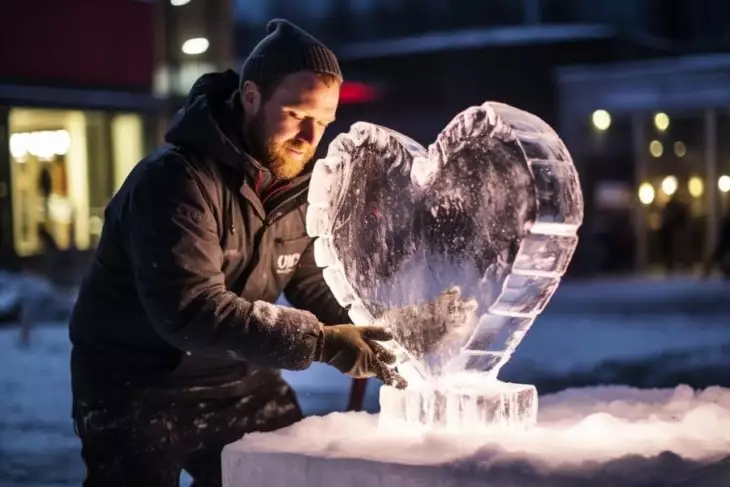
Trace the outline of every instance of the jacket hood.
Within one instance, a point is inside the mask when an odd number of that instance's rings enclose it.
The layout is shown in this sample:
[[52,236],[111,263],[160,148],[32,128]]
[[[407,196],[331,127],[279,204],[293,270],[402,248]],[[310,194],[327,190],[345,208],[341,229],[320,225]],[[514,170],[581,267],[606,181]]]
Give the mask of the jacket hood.
[[170,128],[165,135],[165,140],[172,144],[187,148],[227,165],[240,168],[246,164],[260,165],[246,153],[241,134],[241,109],[237,110],[239,82],[238,74],[231,70],[220,73],[209,73],[202,76],[196,81],[190,91],[185,105],[175,114]]

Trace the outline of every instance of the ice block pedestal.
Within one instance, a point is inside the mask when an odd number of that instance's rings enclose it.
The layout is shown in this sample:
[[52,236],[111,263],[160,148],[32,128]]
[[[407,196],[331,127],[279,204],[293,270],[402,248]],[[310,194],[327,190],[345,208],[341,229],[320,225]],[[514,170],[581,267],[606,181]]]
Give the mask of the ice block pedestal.
[[535,424],[537,420],[538,400],[537,389],[532,385],[501,382],[496,380],[489,380],[477,385],[461,386],[456,385],[446,388],[427,385],[400,390],[389,386],[383,386],[380,390],[380,405],[381,411],[379,417],[381,427],[398,427],[404,424],[409,427],[420,428],[442,428],[452,432],[465,432],[494,427],[525,427]]
[[288,428],[271,433],[247,435],[241,440],[225,447],[222,457],[224,487],[321,487],[357,485],[379,487],[394,487],[495,486],[500,484],[482,469],[490,465],[489,459],[498,454],[504,441],[518,439],[533,430],[525,427],[537,422],[537,392],[534,386],[489,380],[474,384],[451,385],[447,390],[426,386],[401,390],[385,386],[380,390],[381,414],[356,413],[334,413],[324,417],[311,417]]
[[502,443],[514,433],[500,431],[493,434],[457,434],[434,431],[417,433],[412,430],[379,427],[377,415],[360,412],[348,412],[308,418],[288,428],[270,433],[251,434],[225,447],[222,454],[223,487],[333,487],[356,486],[379,487],[496,487],[500,485],[498,476],[491,475],[489,471],[493,464],[490,459],[499,457]]

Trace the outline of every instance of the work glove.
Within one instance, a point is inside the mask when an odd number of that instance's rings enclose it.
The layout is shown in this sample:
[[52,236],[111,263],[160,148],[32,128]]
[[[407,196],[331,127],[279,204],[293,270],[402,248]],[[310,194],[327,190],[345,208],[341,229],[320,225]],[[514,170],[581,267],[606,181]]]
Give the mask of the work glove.
[[321,343],[319,350],[319,361],[333,366],[342,372],[356,378],[377,377],[386,384],[403,390],[407,385],[405,379],[387,365],[395,364],[396,356],[377,341],[390,341],[393,337],[391,332],[384,327],[376,326],[363,326],[343,324],[323,327]]

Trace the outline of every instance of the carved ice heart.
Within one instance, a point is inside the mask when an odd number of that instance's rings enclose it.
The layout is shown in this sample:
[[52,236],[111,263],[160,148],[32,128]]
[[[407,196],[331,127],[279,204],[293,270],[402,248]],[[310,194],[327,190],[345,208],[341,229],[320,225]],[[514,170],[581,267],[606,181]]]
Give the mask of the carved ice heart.
[[434,381],[455,373],[474,371],[496,376],[555,291],[577,245],[576,231],[582,222],[583,204],[578,178],[571,157],[556,133],[538,117],[502,103],[488,102],[459,113],[427,149],[397,131],[360,121],[330,144],[326,158],[317,161],[310,185],[307,230],[315,239],[315,257],[330,288],[356,324],[387,323],[396,338],[390,345],[399,354],[399,369],[410,381],[422,379]]

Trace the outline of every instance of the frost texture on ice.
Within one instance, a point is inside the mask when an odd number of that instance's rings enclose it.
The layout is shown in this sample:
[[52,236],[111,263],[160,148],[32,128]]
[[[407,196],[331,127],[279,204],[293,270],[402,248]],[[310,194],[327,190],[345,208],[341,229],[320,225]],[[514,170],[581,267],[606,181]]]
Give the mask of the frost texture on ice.
[[399,354],[399,369],[412,384],[432,383],[442,377],[473,371],[493,381],[555,291],[577,245],[576,233],[583,216],[582,196],[572,158],[555,132],[538,117],[502,103],[488,102],[459,113],[427,149],[394,130],[360,121],[331,143],[326,157],[316,162],[310,187],[306,229],[315,240],[315,258],[339,303],[348,308],[354,324],[386,323],[393,331],[396,339],[389,345]]
[[402,390],[387,385],[380,388],[380,427],[386,430],[402,430],[409,427],[446,429],[455,433],[474,433],[486,428],[504,427],[514,429],[534,425],[537,420],[538,397],[536,388],[532,385],[508,383],[493,381],[472,380],[467,382],[455,381],[447,385],[425,383]]

